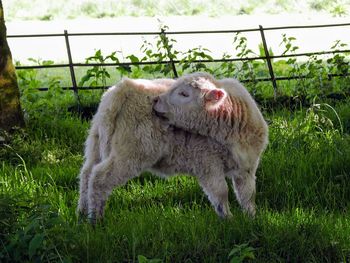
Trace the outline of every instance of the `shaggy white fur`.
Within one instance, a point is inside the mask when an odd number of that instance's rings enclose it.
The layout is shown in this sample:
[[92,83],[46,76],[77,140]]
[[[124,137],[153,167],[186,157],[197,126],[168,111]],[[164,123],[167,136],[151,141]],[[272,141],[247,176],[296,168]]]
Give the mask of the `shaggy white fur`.
[[268,142],[268,127],[261,113],[252,97],[244,87],[235,79],[229,79],[217,80],[207,73],[193,73],[180,78],[174,83],[169,91],[161,95],[155,99],[154,109],[158,114],[167,119],[167,123],[188,131],[212,138],[227,148],[231,153],[237,165],[236,169],[231,171],[231,175],[236,196],[244,210],[253,216],[255,213],[255,195],[256,189],[255,176],[260,157]]
[[140,80],[124,79],[117,85],[109,89],[103,96],[97,112],[94,116],[86,143],[85,154],[85,161],[80,174],[80,196],[78,210],[81,214],[88,215],[92,222],[103,216],[104,204],[113,188],[123,184],[143,171],[150,170],[157,172],[161,176],[167,176],[179,172],[191,174],[196,177],[220,217],[231,217],[228,200],[228,189],[225,179],[236,167],[236,163],[227,149],[217,142],[209,138],[197,134],[193,134],[166,125],[152,111],[152,103],[155,97],[168,90],[174,81],[166,79],[154,80]]

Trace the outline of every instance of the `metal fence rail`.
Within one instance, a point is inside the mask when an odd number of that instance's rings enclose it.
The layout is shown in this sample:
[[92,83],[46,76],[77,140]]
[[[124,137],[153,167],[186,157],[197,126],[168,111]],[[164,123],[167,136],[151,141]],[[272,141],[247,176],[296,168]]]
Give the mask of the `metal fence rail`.
[[[184,35],[189,34],[193,35],[198,34],[226,34],[250,32],[260,32],[262,42],[265,56],[239,58],[186,61],[192,63],[204,63],[227,62],[248,61],[261,60],[266,61],[270,77],[266,78],[257,78],[253,81],[271,81],[274,91],[274,95],[276,98],[278,89],[277,81],[308,78],[308,76],[291,76],[287,77],[283,76],[275,76],[272,59],[281,58],[285,58],[316,55],[321,55],[341,53],[350,53],[350,49],[344,50],[336,50],[317,52],[300,53],[280,55],[270,55],[265,35],[265,31],[314,28],[335,27],[349,27],[350,23],[344,23],[340,24],[307,25],[303,26],[265,27],[260,25],[258,28],[231,30],[199,31],[180,31],[174,32],[162,30],[157,32],[113,32],[91,33],[69,33],[65,29],[63,34],[43,34],[21,35],[8,35],[7,38],[31,38],[54,37],[64,37],[65,39],[68,60],[67,64],[40,65],[30,66],[16,66],[16,69],[31,69],[54,68],[69,68],[71,77],[72,87],[62,87],[66,90],[73,90],[78,99],[78,90],[95,89],[100,89],[107,88],[102,86],[96,87],[79,87],[76,80],[75,73],[75,67],[80,67],[103,66],[107,67],[114,66],[128,66],[147,65],[170,64],[175,77],[179,77],[176,69],[176,65],[182,62],[178,60],[173,60],[170,55],[168,61],[146,61],[134,62],[106,63],[74,63],[72,57],[69,39],[72,37],[97,36],[134,36],[139,35],[143,36],[148,35],[157,35],[161,36],[172,35]],[[345,74],[328,74],[329,78],[341,76]],[[242,80],[242,82],[247,82],[252,81],[249,79]],[[48,88],[42,87],[38,90],[47,90]]]

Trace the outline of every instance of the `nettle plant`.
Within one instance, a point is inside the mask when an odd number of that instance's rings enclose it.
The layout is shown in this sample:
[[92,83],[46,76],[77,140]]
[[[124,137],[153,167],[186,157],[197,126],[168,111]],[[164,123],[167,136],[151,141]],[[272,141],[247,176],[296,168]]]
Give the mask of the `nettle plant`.
[[218,68],[214,71],[217,75],[225,77],[234,77],[238,79],[251,80],[253,83],[256,78],[256,70],[259,66],[259,62],[253,60],[249,60],[249,58],[255,57],[258,55],[248,48],[248,42],[246,37],[241,35],[241,33],[237,33],[234,35],[233,44],[232,42],[233,48],[234,56],[225,52],[222,57],[222,60],[229,60],[234,58],[243,59],[240,62],[234,63],[230,61],[225,61],[219,64]]
[[175,50],[174,45],[178,42],[174,39],[170,38],[166,34],[167,26],[163,25],[160,27],[161,33],[154,39],[156,44],[152,44],[151,42],[144,39],[143,43],[140,49],[144,56],[138,61],[143,62],[156,62],[159,64],[150,64],[146,65],[141,68],[137,67],[138,70],[141,70],[148,74],[154,76],[158,73],[160,73],[164,76],[171,77],[175,77],[174,68],[174,64],[171,62],[178,59],[179,51]]
[[[245,84],[250,91],[254,95],[261,95],[262,91],[259,89],[263,85],[258,85],[258,78],[266,77],[268,73],[267,66],[264,62],[257,60],[251,58],[260,57],[265,57],[265,52],[261,43],[259,46],[259,50],[260,54],[256,54],[253,50],[248,47],[248,39],[240,33],[236,33],[234,36],[232,46],[234,55],[224,53],[222,57],[223,62],[220,62],[214,70],[214,74],[220,77],[225,77],[236,78],[242,81],[247,81]],[[229,61],[232,59],[239,59],[242,61],[235,62]],[[273,55],[272,49],[269,49],[269,54]]]
[[185,51],[177,51],[174,46],[178,42],[174,39],[169,37],[166,33],[168,27],[164,26],[161,29],[161,34],[155,39],[156,43],[155,46],[146,40],[141,47],[141,51],[146,55],[140,60],[143,61],[162,62],[156,66],[150,65],[143,67],[143,70],[150,74],[154,74],[154,72],[158,72],[168,76],[175,77],[174,68],[180,75],[197,71],[205,71],[213,74],[213,70],[204,62],[209,62],[213,61],[210,50],[201,46],[192,48]]
[[[335,53],[333,57],[331,57],[326,61],[327,65],[328,71],[331,74],[336,74],[340,75],[342,80],[343,80],[343,85],[341,85],[341,91],[345,92],[349,92],[350,90],[350,79],[349,75],[350,71],[350,65],[349,52],[345,53]],[[338,51],[348,47],[348,44],[344,43],[339,40],[336,40],[331,48],[331,50],[336,51]],[[347,90],[343,89],[347,87]],[[339,84],[338,87],[340,86]]]
[[[298,84],[294,88],[293,93],[298,96],[302,96],[306,95],[307,89],[306,82],[305,84],[305,79],[301,77],[303,74],[305,68],[305,64],[301,64],[297,63],[297,58],[295,57],[289,57],[286,62],[289,67],[288,72],[288,77],[295,78],[299,79],[298,80]],[[297,50],[299,49],[299,45],[298,47],[295,42],[296,38],[292,36],[288,38],[286,34],[282,34],[282,40],[280,44],[280,45],[284,46],[284,50],[281,56],[286,55],[295,55]]]
[[208,72],[209,73],[213,73],[213,71],[206,63],[201,61],[201,60],[206,61],[213,61],[213,57],[209,54],[212,52],[208,49],[201,46],[198,47],[194,48],[192,48],[185,52],[180,53],[183,57],[180,61],[180,66],[183,73],[187,72],[204,71]]
[[[85,82],[86,83],[91,87],[101,86],[106,87],[107,85],[107,79],[110,79],[111,77],[107,70],[105,66],[101,65],[94,65],[93,67],[87,70],[85,74],[81,79],[79,83],[79,86],[84,86]],[[108,62],[112,62],[119,63],[119,59],[116,56],[116,51],[111,53],[110,55],[104,56],[103,55],[101,50],[100,49],[96,51],[94,55],[87,58],[86,58],[85,62],[88,64],[93,63],[99,64],[103,64]]]
[[[99,49],[94,56],[87,58],[86,62],[103,64],[109,62],[118,64],[116,73],[121,77],[125,75],[133,78],[152,77],[175,77],[175,71],[180,75],[197,71],[206,71],[218,77],[232,77],[246,81],[246,85],[253,95],[264,97],[266,87],[270,85],[269,83],[260,83],[258,78],[269,77],[266,61],[251,59],[258,57],[266,57],[265,51],[261,43],[258,48],[259,54],[255,53],[248,45],[248,38],[239,32],[234,35],[232,46],[232,54],[224,53],[222,57],[223,62],[209,63],[214,61],[210,50],[201,46],[192,48],[185,51],[178,51],[175,47],[177,41],[166,34],[167,26],[162,26],[160,34],[151,41],[144,40],[140,49],[144,55],[140,58],[134,55],[129,55],[122,59],[131,61],[122,64],[115,51],[105,57]],[[276,75],[290,77],[294,80],[289,82],[289,89],[278,91],[282,94],[286,92],[296,97],[311,99],[315,95],[325,95],[333,91],[345,81],[349,82],[348,72],[349,68],[349,61],[346,53],[336,53],[326,60],[323,55],[311,55],[305,60],[298,61],[296,57],[290,57],[286,60],[272,61],[274,69]],[[87,83],[91,86],[106,86],[107,82],[111,77],[109,73],[103,65],[95,65],[88,70],[81,80],[80,85]],[[299,49],[295,37],[282,34],[281,44],[284,48],[282,55],[295,55]],[[336,51],[347,46],[343,43],[337,40],[330,50]],[[344,76],[344,79],[331,78],[332,75]],[[241,59],[241,61],[234,62],[230,59]],[[270,47],[269,54],[273,56],[273,52]],[[266,94],[270,94],[267,88]]]
[[[174,60],[177,58],[178,51],[172,52],[173,45],[177,40],[169,39],[165,36],[160,35],[158,40],[156,42],[155,46],[150,42],[145,39],[140,49],[145,55],[139,60],[142,62],[155,62],[160,63],[154,65],[150,64],[142,67],[143,68],[137,67],[138,70],[142,70],[147,73],[153,75],[157,73],[162,73],[165,77],[171,75],[172,71],[172,67],[171,63],[165,63],[171,59]],[[166,46],[163,45],[163,41],[165,41]]]
[[[285,61],[289,65],[288,76],[293,77],[297,79],[297,84],[294,89],[294,95],[298,96],[311,97],[316,94],[323,95],[334,91],[336,86],[336,81],[334,77],[341,76],[342,78],[341,82],[349,83],[349,72],[350,62],[347,57],[348,53],[335,53],[330,57],[324,60],[324,55],[309,55],[306,60],[298,62],[295,57],[289,58]],[[296,51],[300,48],[295,44],[296,38],[294,37],[288,37],[283,33],[281,45],[284,45],[285,49],[282,55],[296,54]],[[347,47],[347,44],[343,43],[338,39],[331,48],[332,51],[336,52]]]
[[233,44],[234,48],[237,53],[236,57],[242,59],[242,62],[239,68],[237,68],[236,77],[240,79],[242,78],[247,79],[249,79],[254,82],[256,78],[255,74],[256,70],[259,65],[256,61],[252,60],[245,60],[251,57],[255,57],[258,55],[252,51],[252,50],[248,48],[248,45],[247,38],[237,33],[234,38]]
[[[95,54],[87,58],[86,61],[87,64],[92,64],[92,68],[89,68],[85,73],[79,82],[79,86],[82,87],[86,85],[89,87],[95,87],[108,88],[112,79],[111,74],[116,74],[121,77],[126,76],[137,78],[142,76],[140,69],[139,63],[141,62],[139,58],[134,55],[130,55],[122,58],[121,60],[117,55],[118,53],[122,55],[122,52],[118,51],[114,51],[110,54],[104,55],[100,49],[95,52]],[[114,72],[112,70],[108,71],[106,66],[102,64],[113,63],[117,65]],[[124,59],[127,59],[131,62],[123,62]]]
[[[59,107],[60,101],[64,92],[61,86],[62,77],[58,76],[52,76],[48,74],[41,76],[38,75],[38,69],[28,69],[26,70],[17,70],[17,74],[21,95],[21,102],[27,116],[31,118],[36,118],[43,115],[49,118],[52,113],[57,113],[60,111]],[[29,58],[28,60],[36,65],[51,65],[55,63],[50,60],[45,60]],[[38,89],[43,87],[47,87],[47,92],[42,92]],[[20,66],[20,62],[16,62],[16,66]]]
[[[188,73],[198,71],[206,71],[218,77],[232,77],[243,81],[251,93],[262,98],[272,96],[271,82],[258,82],[259,78],[270,77],[266,61],[251,59],[266,56],[264,47],[260,44],[258,48],[259,54],[255,53],[248,45],[248,39],[241,33],[233,34],[232,52],[223,54],[222,59],[225,61],[212,63],[214,59],[210,50],[201,46],[191,48],[185,51],[176,50],[177,41],[167,34],[168,27],[162,26],[159,34],[151,41],[144,40],[140,48],[143,55],[139,57],[133,54],[125,56],[119,51],[114,51],[109,54],[105,54],[99,49],[91,56],[86,59],[86,63],[91,64],[79,81],[79,86],[108,88],[115,81],[124,76],[135,78],[175,77],[177,72],[179,76]],[[349,53],[336,53],[337,51],[345,49],[348,45],[338,40],[330,47],[334,54],[327,55],[312,55],[303,60],[298,60],[294,57],[272,61],[275,75],[280,76],[292,77],[294,79],[287,82],[282,82],[278,94],[286,94],[311,100],[316,95],[326,95],[332,92],[349,92],[350,86],[349,67],[350,69]],[[44,104],[49,115],[58,108],[57,103],[62,96],[63,90],[61,85],[62,79],[56,76],[39,74],[37,69],[18,70],[18,77],[21,89],[24,108],[33,115],[40,115]],[[280,44],[284,47],[283,55],[295,55],[299,49],[296,38],[282,33],[282,40]],[[55,62],[48,60],[37,60],[32,58],[28,60],[36,65],[50,65]],[[49,92],[39,92],[37,88],[47,87]],[[241,59],[241,61],[229,61],[233,59]],[[103,91],[97,92],[98,98]],[[82,92],[83,97],[89,93]],[[268,52],[273,55],[272,49]]]

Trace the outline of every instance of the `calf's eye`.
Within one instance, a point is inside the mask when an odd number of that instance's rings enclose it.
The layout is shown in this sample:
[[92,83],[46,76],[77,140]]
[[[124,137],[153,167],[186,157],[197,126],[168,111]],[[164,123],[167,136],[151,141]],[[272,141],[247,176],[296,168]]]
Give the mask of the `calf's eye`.
[[180,94],[179,95],[183,97],[189,97],[189,94],[183,91],[178,93]]

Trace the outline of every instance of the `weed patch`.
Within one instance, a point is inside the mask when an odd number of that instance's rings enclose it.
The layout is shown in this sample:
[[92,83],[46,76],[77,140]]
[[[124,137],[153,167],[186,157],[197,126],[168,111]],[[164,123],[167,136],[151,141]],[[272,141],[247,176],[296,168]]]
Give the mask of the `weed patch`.
[[234,219],[225,221],[218,219],[194,178],[179,175],[164,181],[147,172],[114,190],[108,202],[104,220],[93,229],[87,222],[79,222],[75,212],[78,199],[78,187],[77,176],[82,163],[83,144],[89,124],[71,115],[61,116],[43,121],[39,119],[28,122],[27,131],[15,134],[13,138],[1,146],[0,185],[0,262],[47,261],[81,262],[131,262],[243,262],[255,259],[260,262],[283,261],[309,261],[313,262],[332,261],[347,261],[350,257],[350,235],[349,208],[350,192],[348,187],[350,164],[350,140],[347,128],[349,103],[337,103],[330,108],[316,103],[308,109],[303,108],[290,112],[285,110],[269,113],[267,117],[273,121],[270,125],[270,143],[263,157],[257,173],[257,198],[258,212],[254,221],[242,213],[230,188],[230,201]]

